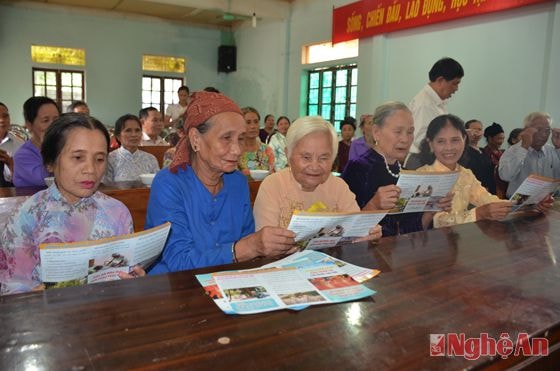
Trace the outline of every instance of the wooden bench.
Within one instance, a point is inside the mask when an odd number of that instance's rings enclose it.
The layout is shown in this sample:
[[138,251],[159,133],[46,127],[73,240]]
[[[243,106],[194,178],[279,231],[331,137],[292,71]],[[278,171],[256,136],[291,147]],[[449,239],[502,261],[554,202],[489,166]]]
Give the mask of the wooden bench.
[[171,148],[171,146],[164,146],[158,145],[160,146],[142,146],[138,148],[143,151],[151,154],[155,156],[157,160],[160,167],[161,168],[163,168],[163,165],[164,155],[167,150]]
[[119,182],[108,185],[103,185],[100,187],[100,191],[124,203],[129,210],[132,216],[135,232],[144,230],[144,227],[148,203],[150,192],[150,188],[145,186],[140,182]]

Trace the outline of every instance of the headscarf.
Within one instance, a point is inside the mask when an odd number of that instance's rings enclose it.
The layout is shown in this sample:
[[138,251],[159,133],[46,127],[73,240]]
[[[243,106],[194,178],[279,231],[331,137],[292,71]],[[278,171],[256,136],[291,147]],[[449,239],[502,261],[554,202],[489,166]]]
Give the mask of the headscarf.
[[492,125],[488,126],[484,131],[484,137],[487,138],[492,137],[500,133],[504,133],[504,131],[501,125],[497,123],[493,122]]
[[201,91],[191,94],[191,100],[184,114],[184,131],[186,135],[178,142],[173,160],[169,167],[170,171],[176,174],[179,168],[187,169],[185,168],[191,164],[190,152],[191,148],[189,144],[188,132],[190,128],[195,128],[207,122],[212,117],[220,113],[227,112],[233,112],[242,115],[241,111],[235,102],[223,94],[213,92]]

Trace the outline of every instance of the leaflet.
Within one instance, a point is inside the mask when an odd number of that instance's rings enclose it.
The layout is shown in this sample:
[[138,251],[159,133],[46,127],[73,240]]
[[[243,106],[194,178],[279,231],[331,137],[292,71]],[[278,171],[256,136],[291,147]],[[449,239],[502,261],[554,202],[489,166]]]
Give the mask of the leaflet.
[[349,301],[372,295],[376,292],[359,284],[379,274],[379,270],[356,266],[317,251],[308,250],[299,252],[280,260],[255,269],[195,275],[197,279],[204,288],[207,295],[211,297],[221,310],[228,314],[250,314],[282,309],[301,310],[306,308],[310,305],[333,303]]
[[359,238],[367,236],[370,230],[381,221],[386,214],[384,211],[374,211],[347,213],[305,212],[296,212],[292,216],[288,229],[296,233],[295,241],[299,245],[301,250],[308,249],[320,249],[353,242]]
[[515,192],[509,200],[514,202],[512,210],[515,211],[521,211],[530,209],[548,196],[553,194],[556,190],[560,188],[560,179],[554,179],[540,176],[535,174],[531,174],[526,178]]
[[406,213],[413,212],[440,211],[437,205],[438,201],[451,191],[457,180],[459,175],[458,171],[440,172],[424,172],[401,170],[399,178],[396,185],[401,188],[401,193],[399,199],[395,208],[388,213],[391,214]]
[[261,268],[281,267],[284,268],[292,267],[299,268],[308,265],[324,263],[330,263],[335,264],[346,274],[350,275],[355,280],[360,283],[364,282],[376,276],[380,273],[380,270],[361,267],[346,262],[321,252],[312,250],[305,250],[293,254],[287,257],[272,263],[262,266]]
[[145,269],[151,265],[162,252],[169,232],[171,224],[169,222],[141,232],[97,240],[71,243],[49,243],[40,245],[41,271],[42,280],[46,288],[74,286],[85,284],[115,280],[119,279],[118,272],[129,273],[134,265],[139,265]]

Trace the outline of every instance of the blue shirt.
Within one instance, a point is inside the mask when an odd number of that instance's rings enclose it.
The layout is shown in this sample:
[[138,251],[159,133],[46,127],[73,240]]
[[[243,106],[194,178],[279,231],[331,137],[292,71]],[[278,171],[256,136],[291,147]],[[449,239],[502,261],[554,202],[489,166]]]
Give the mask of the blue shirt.
[[157,274],[224,264],[233,263],[232,243],[254,232],[255,226],[246,177],[238,171],[223,175],[223,187],[217,195],[212,195],[197,177],[190,166],[186,170],[180,169],[175,175],[166,168],[157,173],[152,184],[148,206],[145,228],[150,228],[168,221],[171,222],[171,231],[162,255],[148,273]]

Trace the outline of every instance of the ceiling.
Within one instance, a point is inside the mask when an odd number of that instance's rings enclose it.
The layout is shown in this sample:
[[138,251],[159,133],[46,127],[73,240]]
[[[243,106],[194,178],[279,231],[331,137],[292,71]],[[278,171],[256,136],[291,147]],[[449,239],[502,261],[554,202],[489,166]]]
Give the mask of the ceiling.
[[58,7],[87,9],[97,11],[109,12],[116,14],[130,14],[155,17],[178,22],[215,28],[231,28],[239,25],[245,21],[250,21],[253,13],[255,13],[259,21],[266,19],[273,19],[280,20],[288,17],[290,4],[297,0],[44,0],[10,1],[0,1],[0,2],[17,4],[27,6]]

